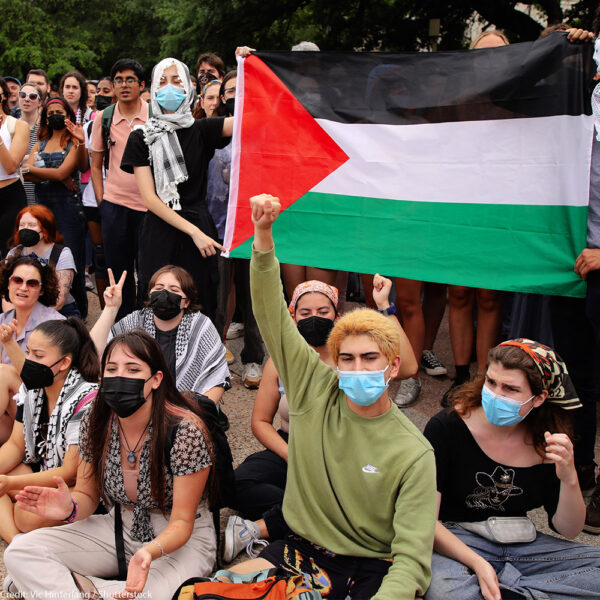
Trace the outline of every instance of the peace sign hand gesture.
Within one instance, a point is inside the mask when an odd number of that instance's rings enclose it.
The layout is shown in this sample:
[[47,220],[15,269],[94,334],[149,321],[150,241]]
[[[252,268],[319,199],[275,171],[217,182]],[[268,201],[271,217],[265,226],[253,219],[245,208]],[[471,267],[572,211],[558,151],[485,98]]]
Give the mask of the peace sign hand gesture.
[[110,308],[119,309],[122,302],[122,292],[125,280],[128,272],[124,270],[117,284],[115,280],[112,269],[108,268],[109,285],[105,290],[103,295],[106,307]]

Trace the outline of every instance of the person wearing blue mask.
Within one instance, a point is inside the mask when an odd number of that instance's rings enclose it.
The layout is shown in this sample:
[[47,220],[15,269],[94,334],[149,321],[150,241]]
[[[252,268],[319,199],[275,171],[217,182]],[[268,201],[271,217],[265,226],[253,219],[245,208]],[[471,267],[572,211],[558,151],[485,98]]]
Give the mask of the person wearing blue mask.
[[[290,424],[287,483],[283,501],[283,518],[294,534],[271,544],[261,552],[260,557],[232,568],[244,572],[278,565],[291,574],[303,573],[306,581],[324,597],[412,600],[423,595],[428,587],[436,508],[434,459],[431,446],[389,398],[388,383],[400,372],[402,335],[390,318],[370,309],[357,309],[337,319],[326,342],[336,371],[323,362],[301,334],[285,303],[280,277],[280,265],[275,257],[272,227],[281,207],[278,198],[264,194],[251,198],[254,227],[254,243],[251,264],[251,288],[253,308],[261,333],[288,397]],[[394,310],[387,305],[386,314]]]
[[[214,321],[216,312],[216,295],[218,279],[217,251],[224,249],[217,241],[218,233],[207,206],[206,193],[208,165],[216,149],[224,147],[228,142],[233,130],[233,117],[194,120],[192,112],[197,97],[186,65],[174,58],[167,58],[157,63],[152,72],[150,105],[152,116],[144,126],[135,128],[130,135],[121,162],[121,170],[134,174],[143,200],[148,210],[141,225],[138,260],[138,275],[144,298],[151,275],[167,263],[185,268],[193,277],[204,313]],[[236,54],[247,56],[251,49],[245,47],[237,49]]]
[[462,600],[514,598],[551,598],[555,600],[584,600],[598,597],[598,577],[600,573],[600,549],[538,532],[527,516],[528,511],[543,506],[548,516],[548,523],[556,533],[572,540],[583,528],[586,512],[574,462],[571,416],[581,405],[562,359],[550,348],[531,340],[520,338],[504,342],[489,351],[486,373],[454,389],[451,396],[452,406],[433,417],[425,428],[425,436],[433,446],[436,458],[439,519],[436,527],[432,565],[432,583],[424,599],[437,600],[458,597]]

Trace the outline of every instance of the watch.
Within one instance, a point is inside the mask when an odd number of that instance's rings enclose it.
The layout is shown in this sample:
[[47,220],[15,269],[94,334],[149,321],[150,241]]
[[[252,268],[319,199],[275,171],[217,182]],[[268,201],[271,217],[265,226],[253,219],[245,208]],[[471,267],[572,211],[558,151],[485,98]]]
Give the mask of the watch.
[[388,316],[397,314],[397,310],[395,305],[393,302],[389,304],[391,305],[385,309],[378,309],[378,312],[385,316]]

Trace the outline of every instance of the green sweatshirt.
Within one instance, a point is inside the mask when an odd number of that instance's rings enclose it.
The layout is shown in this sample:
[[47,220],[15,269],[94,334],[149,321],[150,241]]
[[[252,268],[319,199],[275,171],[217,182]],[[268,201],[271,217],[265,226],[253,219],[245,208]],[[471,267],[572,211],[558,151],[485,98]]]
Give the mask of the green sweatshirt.
[[281,287],[279,265],[273,251],[263,253],[254,250],[251,263],[251,288],[254,313],[264,340],[286,391],[290,412],[288,471],[283,511],[286,522],[295,533],[337,554],[360,557],[391,558],[393,562],[375,598],[379,600],[412,600],[426,591],[431,578],[431,559],[437,507],[434,458],[432,447],[395,405],[382,415],[372,418],[360,417],[349,408],[346,396],[339,388],[336,374],[302,338],[287,309]]

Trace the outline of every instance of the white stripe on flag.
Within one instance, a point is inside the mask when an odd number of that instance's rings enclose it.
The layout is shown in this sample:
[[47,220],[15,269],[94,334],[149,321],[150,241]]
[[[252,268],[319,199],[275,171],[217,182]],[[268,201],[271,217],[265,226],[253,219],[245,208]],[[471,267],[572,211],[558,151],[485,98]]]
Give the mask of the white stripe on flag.
[[310,190],[316,192],[410,201],[583,206],[588,204],[590,163],[593,127],[593,117],[560,115],[547,117],[405,125],[363,124],[345,124],[322,119],[317,121],[351,159]]

